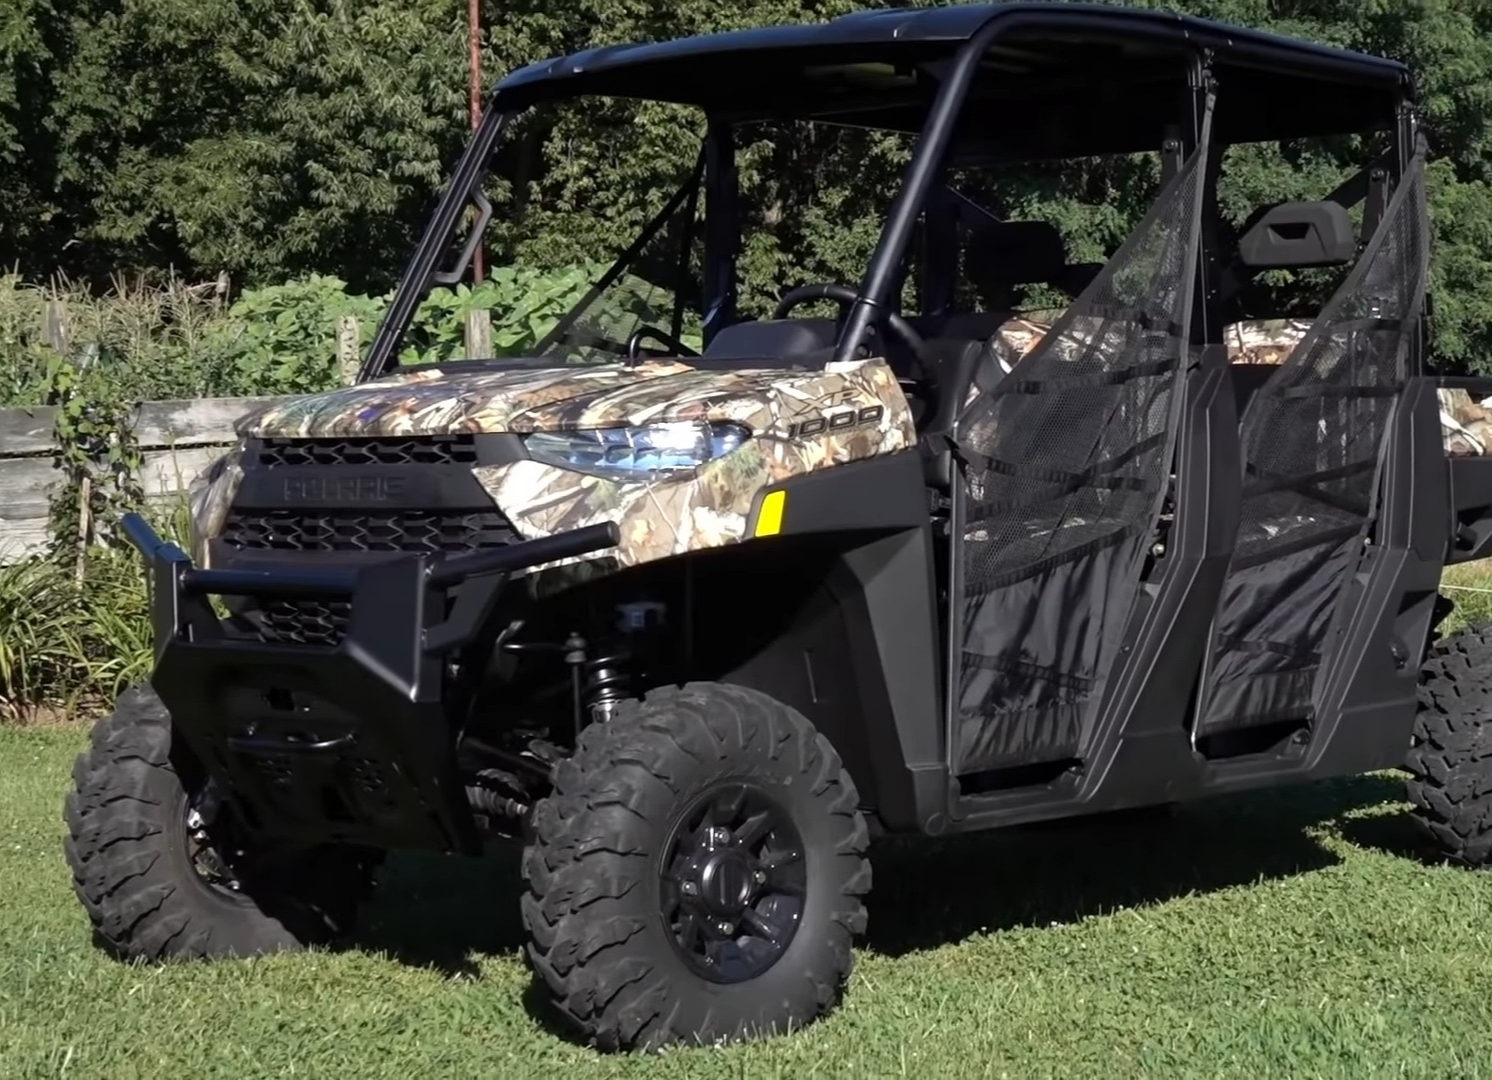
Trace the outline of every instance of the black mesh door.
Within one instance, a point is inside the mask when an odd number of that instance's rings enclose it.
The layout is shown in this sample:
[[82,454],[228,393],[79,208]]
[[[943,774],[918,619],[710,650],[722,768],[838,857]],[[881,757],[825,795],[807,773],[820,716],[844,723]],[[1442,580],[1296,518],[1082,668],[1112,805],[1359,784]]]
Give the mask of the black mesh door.
[[1214,631],[1213,654],[1198,725],[1200,735],[1281,721],[1310,719],[1317,671],[1344,578],[1362,551],[1374,511],[1382,452],[1393,408],[1405,381],[1407,358],[1423,300],[1428,270],[1423,158],[1416,158],[1408,169],[1362,257],[1289,358],[1257,392],[1240,424],[1245,479],[1241,524]]
[[962,774],[1068,757],[1076,751],[1083,708],[1095,692],[1132,599],[1144,544],[1156,517],[1169,470],[1177,378],[1189,348],[1188,326],[1196,260],[1206,142],[1165,186],[1147,215],[1101,273],[1005,379],[975,400],[959,428],[959,443],[968,464],[968,500],[963,519],[961,676],[954,770]]

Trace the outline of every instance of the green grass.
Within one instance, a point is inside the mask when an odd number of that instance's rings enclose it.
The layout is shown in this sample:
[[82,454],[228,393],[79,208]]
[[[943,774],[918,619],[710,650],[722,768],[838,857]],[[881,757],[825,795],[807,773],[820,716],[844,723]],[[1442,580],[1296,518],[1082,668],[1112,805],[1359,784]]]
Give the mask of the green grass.
[[[340,950],[252,961],[139,967],[115,963],[93,950],[60,853],[60,806],[73,756],[86,738],[81,726],[0,727],[0,1076],[141,1077],[171,1076],[498,1077],[863,1077],[1492,1076],[1492,876],[1435,866],[1408,820],[1398,778],[1384,775],[1199,803],[1166,821],[1074,824],[935,844],[877,846],[870,928],[844,1005],[810,1030],[753,1046],[610,1058],[576,1047],[549,1029],[518,953],[517,875],[511,863],[405,858],[390,864],[355,943]],[[1492,618],[1492,590],[1486,564],[1448,570],[1447,592],[1459,605],[1443,629]]]
[[831,1018],[801,1033],[742,1048],[673,1051],[657,1057],[605,1057],[572,1045],[535,1018],[519,946],[515,873],[508,863],[407,859],[392,864],[355,948],[250,961],[135,967],[112,962],[93,950],[60,853],[60,804],[80,729],[0,727],[0,1074],[7,1076],[336,1076],[796,1077],[1477,1076],[1492,1073],[1492,876],[1431,865],[1405,815],[1396,777],[1379,776],[1191,805],[1169,821],[1071,825],[922,846],[877,848],[871,926],[845,1004]]
[[1442,594],[1454,601],[1456,607],[1441,628],[1442,633],[1449,633],[1465,625],[1492,622],[1492,564],[1491,559],[1447,567],[1442,576]]

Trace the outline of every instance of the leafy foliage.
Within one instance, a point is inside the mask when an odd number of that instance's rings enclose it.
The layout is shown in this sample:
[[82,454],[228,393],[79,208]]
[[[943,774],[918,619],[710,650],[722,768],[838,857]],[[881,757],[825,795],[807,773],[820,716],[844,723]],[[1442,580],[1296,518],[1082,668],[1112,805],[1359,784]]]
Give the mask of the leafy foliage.
[[[60,278],[44,286],[30,285],[15,275],[0,275],[0,408],[88,400],[90,410],[106,400],[126,411],[139,401],[197,397],[275,395],[317,392],[338,385],[343,376],[337,365],[339,319],[355,321],[359,353],[369,342],[393,293],[371,296],[354,292],[339,278],[314,274],[273,285],[244,290],[230,306],[216,293],[213,284],[189,285],[174,280],[157,287],[119,280],[99,295]],[[499,266],[475,289],[466,284],[434,290],[416,312],[402,361],[414,364],[463,358],[465,320],[469,311],[490,311],[494,356],[525,355],[585,293],[608,264],[594,261],[547,270]],[[63,313],[66,348],[60,352],[42,338],[48,305]],[[615,300],[611,317],[656,318],[657,313],[636,301]]]
[[[228,274],[250,286],[319,274],[346,280],[352,293],[375,296],[390,288],[465,131],[465,4],[454,0],[334,0],[114,3],[103,0],[15,0],[0,16],[0,245],[32,277],[61,269],[96,281],[108,270]],[[1431,186],[1439,356],[1450,368],[1492,369],[1492,70],[1492,5],[1474,0],[1124,0],[1131,6],[1167,8],[1401,58],[1415,69],[1435,160]],[[658,208],[697,150],[701,118],[677,107],[609,100],[532,116],[523,123],[489,238],[488,265],[531,267],[538,273],[602,258]],[[749,202],[741,279],[742,306],[757,313],[800,280],[856,280],[906,156],[905,140],[855,133],[827,141],[746,139],[741,173]],[[486,82],[519,65],[578,49],[766,24],[825,19],[892,0],[753,0],[727,7],[707,0],[581,0],[560,6],[483,0]],[[1126,160],[1039,171],[990,193],[992,206],[1059,224],[1079,260],[1111,249],[1140,212],[1153,179],[1153,166]],[[1345,173],[1354,145],[1234,149],[1224,179],[1224,209],[1235,224],[1262,202],[1319,193]],[[548,310],[552,298],[533,298],[534,312],[515,302],[505,338]],[[444,354],[451,340],[426,336],[424,347]],[[435,306],[456,311],[468,301],[443,296]]]
[[475,288],[465,284],[432,292],[417,312],[400,359],[402,363],[443,361],[463,355],[463,326],[469,312],[484,310],[491,312],[493,352],[499,356],[516,356],[532,352],[534,346],[582,297],[589,285],[605,271],[606,263],[585,262],[546,273],[532,267],[496,266],[487,279]]
[[[146,676],[152,661],[151,629],[138,556],[133,552],[97,546],[87,549],[84,579],[80,582],[72,566],[56,560],[35,557],[0,569],[0,720],[22,717],[39,707],[73,709],[105,707],[120,690]],[[185,534],[169,520],[156,520],[155,527],[169,537],[182,538]]]
[[68,223],[48,238],[82,240],[79,265],[156,267],[171,263],[232,271],[262,282],[326,267],[343,268],[358,285],[388,285],[399,255],[462,134],[461,24],[447,3],[243,0],[222,5],[183,0],[129,5],[83,0],[49,16],[61,46],[49,60],[55,84],[42,110],[52,138],[45,152],[53,183],[36,185]]
[[53,357],[47,367],[48,397],[56,403],[54,466],[61,472],[64,481],[51,495],[49,531],[54,553],[74,555],[78,581],[84,576],[87,549],[99,538],[95,527],[100,520],[111,521],[120,513],[143,505],[145,496],[137,475],[141,460],[133,441],[129,403],[122,399],[118,387],[96,380],[89,381],[81,370],[62,356]]
[[209,362],[219,365],[212,382],[227,396],[276,395],[314,392],[337,384],[340,374],[338,367],[338,321],[346,316],[356,320],[358,351],[369,342],[383,307],[381,300],[347,293],[345,282],[329,276],[313,275],[306,278],[246,291],[228,310],[226,319],[216,328],[209,346]]

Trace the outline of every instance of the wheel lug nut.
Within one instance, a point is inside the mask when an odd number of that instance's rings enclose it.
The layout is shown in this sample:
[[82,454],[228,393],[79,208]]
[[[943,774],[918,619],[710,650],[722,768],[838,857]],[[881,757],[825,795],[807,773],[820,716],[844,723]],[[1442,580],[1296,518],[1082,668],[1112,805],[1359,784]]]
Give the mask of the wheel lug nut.
[[692,881],[685,880],[680,886],[681,892],[687,895],[695,895],[698,890],[697,885]]
[[754,882],[759,885],[765,883],[767,876],[765,872],[760,870],[755,870],[752,875]]
[[722,935],[728,935],[732,933],[733,927],[731,923],[722,920],[716,923],[716,931]]

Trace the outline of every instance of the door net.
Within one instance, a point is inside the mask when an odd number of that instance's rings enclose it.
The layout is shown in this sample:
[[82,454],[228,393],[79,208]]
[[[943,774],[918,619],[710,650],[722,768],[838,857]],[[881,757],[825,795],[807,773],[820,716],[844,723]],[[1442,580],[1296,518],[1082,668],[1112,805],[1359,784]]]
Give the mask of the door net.
[[1206,149],[1204,144],[1165,186],[1147,215],[1103,270],[1004,379],[972,402],[960,426],[959,444],[968,468],[968,495],[963,527],[962,646],[955,767],[963,774],[1068,757],[1076,751],[1084,703],[1093,695],[1131,600],[1144,544],[1159,508],[1169,471],[1176,379],[1189,349],[1189,326]]
[[1214,634],[1212,664],[1197,733],[1201,734],[1311,717],[1313,689],[1324,643],[1345,576],[1361,551],[1374,514],[1379,471],[1392,410],[1404,384],[1408,356],[1423,301],[1428,269],[1423,158],[1414,158],[1359,261],[1290,356],[1256,394],[1242,420],[1240,435],[1244,465],[1242,517]]

